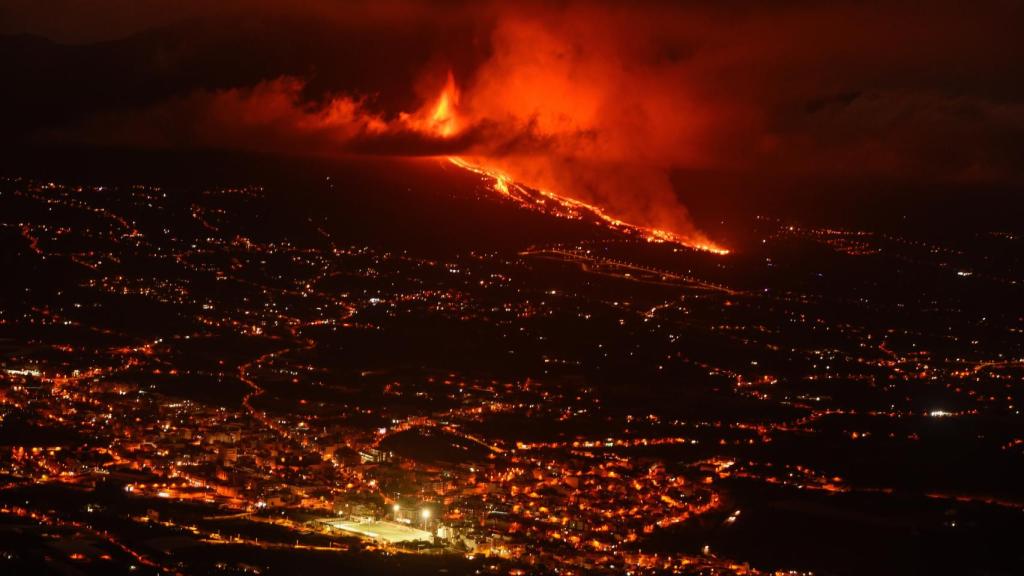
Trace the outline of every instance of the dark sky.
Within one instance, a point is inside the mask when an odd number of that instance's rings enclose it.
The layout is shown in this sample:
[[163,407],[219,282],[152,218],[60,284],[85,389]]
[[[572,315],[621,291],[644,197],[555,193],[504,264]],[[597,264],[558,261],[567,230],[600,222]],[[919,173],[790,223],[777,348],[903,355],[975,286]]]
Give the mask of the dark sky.
[[[762,1],[609,3],[385,2],[136,0],[9,0],[0,6],[0,60],[6,78],[2,112],[10,147],[82,146],[160,149],[207,148],[296,155],[428,155],[455,152],[484,159],[522,179],[654,220],[677,208],[670,196],[682,194],[688,204],[727,189],[755,188],[763,195],[784,185],[838,189],[836,182],[879,182],[946,187],[1019,189],[1024,180],[1024,3],[1016,1],[842,2]],[[441,139],[413,121],[432,108],[450,70],[459,88],[458,135]]]

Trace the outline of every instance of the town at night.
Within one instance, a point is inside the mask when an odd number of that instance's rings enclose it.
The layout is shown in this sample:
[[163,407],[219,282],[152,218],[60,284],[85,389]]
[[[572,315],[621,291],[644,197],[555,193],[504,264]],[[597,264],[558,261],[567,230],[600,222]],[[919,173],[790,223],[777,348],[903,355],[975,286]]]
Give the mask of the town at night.
[[466,574],[471,575],[1011,575],[1024,573],[1024,75],[1019,59],[1022,3],[824,3],[384,2],[85,2],[62,0],[49,7],[18,1],[0,9],[0,64],[9,83],[0,99],[6,134],[0,156],[0,573],[16,575]]

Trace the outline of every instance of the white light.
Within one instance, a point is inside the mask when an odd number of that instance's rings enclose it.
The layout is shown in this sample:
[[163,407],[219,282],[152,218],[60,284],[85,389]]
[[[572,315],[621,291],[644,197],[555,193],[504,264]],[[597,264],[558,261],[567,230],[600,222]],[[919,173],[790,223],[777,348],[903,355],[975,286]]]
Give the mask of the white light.
[[424,509],[421,511],[421,515],[424,520],[428,520],[430,517],[431,513],[429,509]]

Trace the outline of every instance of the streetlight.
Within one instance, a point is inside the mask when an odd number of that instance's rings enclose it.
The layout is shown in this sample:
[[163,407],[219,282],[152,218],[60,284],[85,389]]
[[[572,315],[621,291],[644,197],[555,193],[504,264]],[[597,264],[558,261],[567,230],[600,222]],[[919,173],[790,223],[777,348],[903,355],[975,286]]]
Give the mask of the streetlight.
[[397,520],[397,516],[400,510],[400,505],[397,503],[395,503],[392,508],[394,516]]
[[429,519],[431,514],[431,513],[430,509],[424,508],[421,512],[421,516],[425,524]]

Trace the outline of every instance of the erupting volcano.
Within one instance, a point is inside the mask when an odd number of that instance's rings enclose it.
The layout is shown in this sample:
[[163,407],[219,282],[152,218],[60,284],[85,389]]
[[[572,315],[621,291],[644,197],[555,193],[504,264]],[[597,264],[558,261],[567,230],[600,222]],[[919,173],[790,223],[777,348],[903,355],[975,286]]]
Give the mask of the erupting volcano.
[[0,126],[0,501],[0,573],[106,576],[351,574],[445,576],[700,576],[1024,574],[1024,275],[1024,0],[764,2],[365,0],[0,0]]
[[[450,155],[445,158],[454,165],[477,174],[487,179],[492,190],[524,208],[567,219],[583,219],[587,216],[600,224],[625,234],[633,235],[655,242],[671,242],[695,249],[721,255],[729,254],[729,250],[715,243],[691,226],[685,226],[685,230],[676,230],[654,226],[644,222],[628,222],[598,205],[573,197],[573,190],[551,191],[531,182],[521,180],[508,166],[523,162],[523,156],[509,163],[508,158],[495,158],[471,149],[469,155]],[[415,115],[402,115],[400,119],[414,129],[444,140],[453,140],[463,135],[463,128],[469,124],[459,117],[460,92],[453,75],[450,71],[444,87],[438,96]]]

